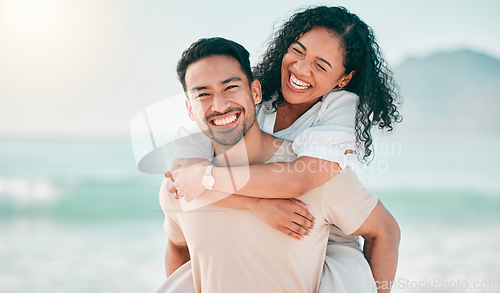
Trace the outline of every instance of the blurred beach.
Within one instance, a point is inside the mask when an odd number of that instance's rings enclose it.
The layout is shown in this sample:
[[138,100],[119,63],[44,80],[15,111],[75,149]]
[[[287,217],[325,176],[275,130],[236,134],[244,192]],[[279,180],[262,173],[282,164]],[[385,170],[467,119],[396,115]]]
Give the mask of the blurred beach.
[[[162,230],[163,216],[158,203],[158,190],[163,175],[147,175],[139,172],[136,167],[130,142],[73,141],[40,142],[34,141],[2,141],[0,145],[0,261],[0,292],[152,292],[160,286],[164,279],[164,256],[167,240]],[[500,292],[500,187],[498,165],[500,161],[500,140],[490,139],[481,140],[480,146],[471,140],[449,139],[400,139],[392,136],[378,139],[375,160],[369,165],[359,165],[357,169],[363,182],[376,193],[399,222],[402,232],[399,267],[393,292]]]
[[[493,0],[475,1],[351,1],[323,0],[253,1],[251,6],[224,0],[200,1],[126,1],[0,0],[0,292],[154,292],[165,280],[164,258],[167,240],[162,228],[163,216],[157,198],[163,174],[147,175],[138,170],[136,161],[153,149],[164,146],[179,121],[187,118],[183,105],[183,90],[174,71],[181,52],[200,37],[222,36],[239,42],[249,50],[253,66],[268,46],[266,42],[276,28],[299,8],[311,4],[344,5],[372,27],[404,98],[402,113],[404,120],[392,136],[379,136],[375,141],[375,160],[368,165],[357,165],[361,182],[376,193],[400,224],[402,236],[398,271],[392,292],[500,292],[500,62],[500,43],[498,14],[500,2]],[[134,128],[147,143],[143,145],[135,143],[135,159],[130,138],[134,139]],[[164,161],[156,170],[164,171]],[[183,107],[174,108],[174,100]]]

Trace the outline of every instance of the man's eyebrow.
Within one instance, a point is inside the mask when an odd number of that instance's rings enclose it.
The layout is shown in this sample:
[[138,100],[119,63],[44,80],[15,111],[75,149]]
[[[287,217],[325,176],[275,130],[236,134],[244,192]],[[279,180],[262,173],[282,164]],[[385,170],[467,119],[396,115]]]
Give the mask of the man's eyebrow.
[[[243,80],[239,77],[232,77],[222,81],[220,84],[225,84],[229,83],[233,81],[241,81]],[[192,87],[194,88],[190,89],[190,92],[194,92],[204,90],[209,89],[209,86],[199,86],[197,87]]]
[[[323,58],[319,57],[316,57],[316,59],[318,59],[325,63],[331,68],[333,68],[331,64]],[[301,47],[303,47],[301,48],[305,51],[307,51],[306,47],[301,43],[299,41],[295,41],[295,43]]]
[[200,87],[195,87],[190,90],[190,92],[194,92],[208,89],[208,86],[198,86]]
[[232,77],[230,78],[229,78],[221,82],[221,84],[225,84],[233,81],[241,81],[243,80],[239,77]]

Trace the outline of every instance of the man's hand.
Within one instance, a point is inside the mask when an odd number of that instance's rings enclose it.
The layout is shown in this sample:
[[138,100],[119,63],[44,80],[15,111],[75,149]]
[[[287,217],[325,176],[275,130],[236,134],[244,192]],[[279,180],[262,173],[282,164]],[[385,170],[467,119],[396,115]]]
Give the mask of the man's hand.
[[300,240],[310,234],[310,230],[314,228],[315,221],[315,217],[308,211],[309,207],[301,201],[296,199],[257,199],[251,210],[255,213],[267,224],[273,228],[292,237]]
[[169,192],[176,194],[176,198],[180,198],[184,197],[187,202],[192,200],[202,194],[206,190],[202,183],[202,179],[207,167],[211,164],[207,159],[176,159],[173,164],[172,171],[166,172],[165,177],[171,179],[174,184],[169,184]]

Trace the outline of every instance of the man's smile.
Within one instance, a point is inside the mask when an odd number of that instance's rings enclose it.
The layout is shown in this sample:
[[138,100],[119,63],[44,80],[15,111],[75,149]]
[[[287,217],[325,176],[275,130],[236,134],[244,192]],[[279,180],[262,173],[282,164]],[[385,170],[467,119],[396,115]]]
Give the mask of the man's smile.
[[208,123],[212,125],[212,126],[221,127],[230,127],[234,126],[237,122],[241,114],[240,112],[233,111],[221,115],[217,115],[207,119]]

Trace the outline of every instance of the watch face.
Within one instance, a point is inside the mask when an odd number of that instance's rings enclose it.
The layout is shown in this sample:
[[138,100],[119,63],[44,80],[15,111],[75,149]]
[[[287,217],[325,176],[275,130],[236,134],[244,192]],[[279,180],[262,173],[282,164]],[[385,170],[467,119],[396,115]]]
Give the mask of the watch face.
[[212,189],[215,183],[215,179],[211,176],[207,175],[202,178],[202,183],[204,187],[208,189]]

